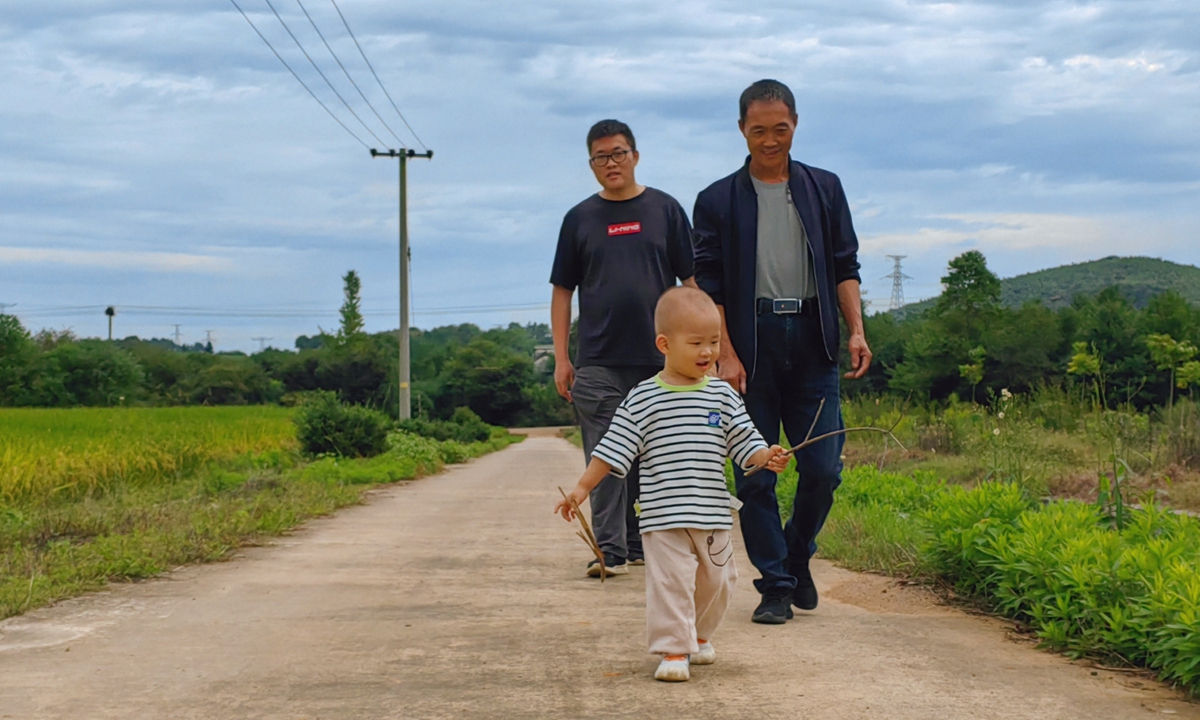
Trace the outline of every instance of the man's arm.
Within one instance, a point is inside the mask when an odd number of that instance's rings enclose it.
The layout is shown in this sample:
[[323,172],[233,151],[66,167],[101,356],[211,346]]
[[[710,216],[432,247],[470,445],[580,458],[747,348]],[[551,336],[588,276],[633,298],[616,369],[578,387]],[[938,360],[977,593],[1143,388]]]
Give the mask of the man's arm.
[[860,284],[858,280],[850,279],[837,284],[838,302],[849,332],[848,347],[851,363],[851,371],[845,374],[845,378],[858,379],[864,376],[870,366],[872,354],[866,341],[863,322]]
[[724,267],[722,242],[717,214],[710,208],[707,191],[698,195],[693,214],[694,264],[695,272],[694,281],[696,286],[709,294],[717,305],[721,316],[721,343],[717,366],[717,376],[729,383],[743,395],[746,391],[746,372],[735,351],[728,332],[724,304]]
[[723,305],[718,305],[721,321],[721,338],[720,351],[717,363],[717,377],[727,382],[739,392],[744,395],[747,390],[746,382],[747,378],[744,366],[737,355],[729,335],[726,320],[725,309]]
[[555,382],[558,393],[569,402],[574,402],[570,391],[574,381],[575,371],[569,353],[569,340],[571,321],[571,306],[573,291],[557,285],[552,285],[551,327],[555,356]]

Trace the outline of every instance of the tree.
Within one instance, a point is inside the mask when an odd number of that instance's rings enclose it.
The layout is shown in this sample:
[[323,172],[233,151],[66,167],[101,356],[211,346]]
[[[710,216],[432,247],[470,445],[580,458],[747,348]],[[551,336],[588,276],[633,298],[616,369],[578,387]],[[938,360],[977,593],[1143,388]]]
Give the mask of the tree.
[[1146,339],[1146,343],[1156,367],[1160,370],[1168,370],[1170,376],[1168,400],[1168,409],[1173,408],[1173,396],[1176,385],[1176,373],[1179,367],[1194,358],[1198,351],[1197,347],[1186,341],[1178,341],[1166,334],[1157,333],[1149,335]]
[[959,366],[959,373],[963,379],[967,381],[971,386],[972,392],[972,403],[976,402],[976,389],[979,383],[983,380],[984,374],[984,362],[986,358],[986,349],[980,345],[968,352],[968,363]]
[[1191,396],[1193,394],[1192,386],[1200,383],[1200,361],[1192,360],[1182,365],[1177,372],[1176,377],[1176,386],[1180,389],[1188,389]]
[[341,319],[338,334],[339,341],[344,343],[363,335],[365,322],[361,313],[361,280],[355,271],[351,270],[342,278],[344,282],[344,302],[340,309],[340,315]]
[[1094,346],[1084,342],[1074,342],[1072,349],[1073,354],[1068,364],[1067,369],[1068,374],[1083,378],[1086,384],[1087,378],[1095,378],[1094,383],[1096,402],[1099,407],[1107,407],[1106,397],[1104,393],[1105,381],[1103,370],[1103,363]]
[[975,342],[983,316],[998,308],[1001,294],[1000,279],[988,269],[985,256],[979,251],[971,250],[949,261],[947,275],[941,278],[944,290],[936,305],[937,315],[949,319],[961,319],[968,341]]
[[442,390],[438,401],[444,417],[454,408],[465,406],[476,412],[488,424],[508,426],[514,424],[520,413],[528,407],[529,399],[523,390],[534,381],[533,363],[531,359],[508,350],[489,340],[476,339],[456,352],[446,364],[441,381]]
[[142,368],[134,357],[116,344],[95,340],[61,341],[51,350],[38,357],[31,366],[30,404],[44,406],[95,406],[118,405],[136,395],[142,386],[144,375]]
[[23,393],[23,388],[27,373],[27,367],[35,349],[33,341],[29,333],[15,316],[0,313],[0,406],[16,404]]

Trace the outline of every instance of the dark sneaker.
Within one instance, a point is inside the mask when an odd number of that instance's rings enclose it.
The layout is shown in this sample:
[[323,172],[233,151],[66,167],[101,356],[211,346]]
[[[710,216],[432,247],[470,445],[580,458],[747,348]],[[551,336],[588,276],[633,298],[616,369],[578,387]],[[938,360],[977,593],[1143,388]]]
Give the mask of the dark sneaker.
[[761,602],[752,615],[752,622],[766,624],[783,624],[794,616],[790,606],[790,594],[786,591],[776,591],[765,594]]
[[627,560],[627,564],[631,566],[644,566],[645,562],[644,555],[637,553],[632,553],[632,551]]
[[[605,573],[605,577],[624,574],[628,574],[628,568],[625,559],[610,555],[606,553],[604,557]],[[598,578],[602,575],[599,560],[592,560],[587,567],[587,575],[590,577]]]
[[810,571],[807,565],[799,568],[793,568],[793,573],[797,580],[797,585],[792,594],[792,603],[797,607],[803,610],[813,610],[817,608],[819,599],[817,590]]

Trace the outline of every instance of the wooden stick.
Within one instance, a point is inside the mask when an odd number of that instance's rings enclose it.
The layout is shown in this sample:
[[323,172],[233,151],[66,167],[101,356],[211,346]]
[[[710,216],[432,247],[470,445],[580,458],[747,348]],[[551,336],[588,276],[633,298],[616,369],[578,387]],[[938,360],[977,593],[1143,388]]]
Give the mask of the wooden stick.
[[[846,428],[819,436],[808,440],[787,450],[783,454],[784,457],[789,457],[799,450],[828,438],[853,432],[860,432],[864,431],[881,433],[891,437],[892,440],[903,450],[907,452],[906,448],[890,430],[872,427],[857,427],[855,428]],[[761,471],[767,466],[763,465],[752,468],[746,471],[745,475],[749,476]]]
[[584,516],[578,503],[572,498],[568,496],[562,488],[558,487],[561,495],[569,505],[584,530],[575,532],[585,542],[595,555],[599,563],[601,584],[605,580],[607,573],[604,557],[593,532]]
[[[825,405],[826,399],[822,398],[812,424],[804,441],[784,452],[783,457],[790,457],[799,450],[827,438],[852,432],[867,431],[881,433],[891,438],[906,453],[907,449],[892,432],[899,426],[905,416],[908,404],[912,396],[911,391],[906,399],[899,416],[890,428],[886,429],[871,427],[865,427],[847,428],[822,435],[815,438],[811,437]],[[747,477],[763,470],[767,466],[763,465],[749,469],[744,473]]]

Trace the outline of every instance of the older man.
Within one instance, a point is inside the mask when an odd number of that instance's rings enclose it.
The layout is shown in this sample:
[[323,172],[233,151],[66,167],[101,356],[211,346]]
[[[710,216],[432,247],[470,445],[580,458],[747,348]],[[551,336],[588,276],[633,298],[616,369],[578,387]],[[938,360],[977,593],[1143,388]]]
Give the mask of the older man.
[[[862,326],[858,248],[845,195],[837,175],[797,162],[789,156],[797,120],[794,96],[784,83],[762,79],[741,94],[739,127],[750,151],[745,166],[699,193],[693,213],[696,281],[720,306],[724,325],[718,375],[744,393],[748,412],[768,443],[778,442],[781,424],[791,442],[799,443],[812,427],[813,437],[843,428],[839,400],[839,306],[849,332],[850,378],[863,377],[872,359]],[[762,577],[754,582],[763,599],[751,617],[756,623],[781,624],[793,616],[791,605],[811,611],[819,598],[809,568],[816,537],[832,506],[834,489],[840,484],[842,438],[838,435],[797,452],[799,479],[791,519],[781,527],[776,496],[776,474],[764,471],[749,477],[736,470],[742,532],[748,556]]]

